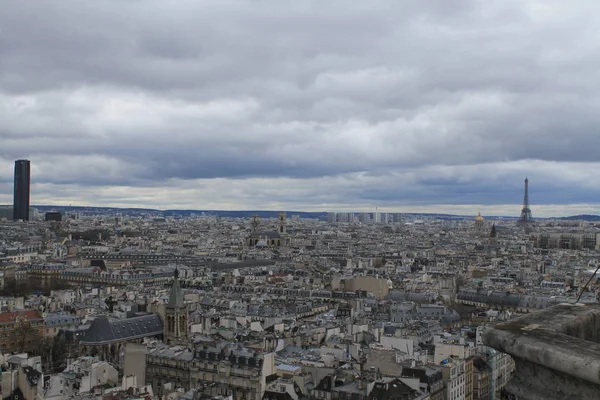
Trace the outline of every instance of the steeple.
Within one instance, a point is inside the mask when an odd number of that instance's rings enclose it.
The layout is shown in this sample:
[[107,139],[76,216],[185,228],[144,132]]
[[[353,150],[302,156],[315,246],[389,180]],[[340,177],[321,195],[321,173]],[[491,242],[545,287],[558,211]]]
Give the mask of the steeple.
[[167,306],[167,308],[178,308],[185,307],[184,299],[182,291],[178,281],[179,273],[177,268],[175,268],[174,275],[174,280],[171,289]]
[[164,328],[164,339],[166,343],[170,345],[179,344],[183,345],[187,343],[188,333],[188,314],[187,307],[184,301],[183,292],[179,284],[179,272],[177,267],[174,272],[174,278],[165,312],[166,321]]
[[495,238],[497,237],[497,232],[495,226],[495,224],[493,224],[491,230],[490,234],[490,238],[494,239]]

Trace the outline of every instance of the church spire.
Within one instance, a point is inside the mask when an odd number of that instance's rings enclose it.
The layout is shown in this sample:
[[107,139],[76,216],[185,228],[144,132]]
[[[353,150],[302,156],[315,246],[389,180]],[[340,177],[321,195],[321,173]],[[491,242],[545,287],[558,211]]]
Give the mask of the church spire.
[[188,311],[184,299],[183,292],[179,284],[179,270],[176,268],[174,272],[174,278],[165,312],[164,339],[167,344],[172,345],[176,344],[181,345],[187,343],[188,333]]
[[167,306],[169,308],[180,308],[185,306],[184,300],[183,293],[179,284],[179,272],[177,268],[175,268],[174,275],[174,280],[171,289]]

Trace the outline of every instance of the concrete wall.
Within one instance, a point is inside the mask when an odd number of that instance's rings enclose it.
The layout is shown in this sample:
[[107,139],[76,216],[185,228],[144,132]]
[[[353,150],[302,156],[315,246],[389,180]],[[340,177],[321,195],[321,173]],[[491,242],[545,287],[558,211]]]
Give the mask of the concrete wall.
[[2,392],[2,398],[7,398],[17,387],[17,370],[11,371],[2,372],[1,388]]
[[124,365],[124,376],[135,375],[136,377],[137,386],[144,386],[145,384],[146,359],[147,349],[145,345],[131,343],[127,343],[125,348]]
[[386,279],[379,278],[366,276],[357,276],[352,278],[345,280],[344,286],[344,290],[349,291],[363,290],[372,293],[377,299],[381,299],[388,295],[389,291],[388,283]]
[[365,365],[365,369],[370,370],[372,366],[374,370],[379,370],[383,376],[400,377],[402,372],[402,366],[396,362],[396,351],[389,349],[370,349],[367,357],[367,361]]
[[[511,355],[516,365],[516,371],[506,386],[507,391],[523,400],[545,399],[550,400],[568,399],[589,400],[600,399],[600,304],[569,304],[565,303],[548,309],[526,315],[517,319],[488,328],[483,335],[483,342],[496,350]],[[502,384],[505,375],[500,370],[503,367],[513,368],[510,364],[493,361],[495,365],[490,365],[492,370],[491,391],[498,394],[498,384]],[[498,369],[498,373],[494,373],[494,366]]]
[[384,347],[390,349],[395,349],[406,353],[410,356],[414,355],[414,349],[415,341],[392,336],[382,336],[380,339],[380,344]]
[[36,400],[37,394],[37,386],[30,386],[28,382],[26,373],[20,367],[18,371],[17,382],[17,386],[23,394],[25,400]]

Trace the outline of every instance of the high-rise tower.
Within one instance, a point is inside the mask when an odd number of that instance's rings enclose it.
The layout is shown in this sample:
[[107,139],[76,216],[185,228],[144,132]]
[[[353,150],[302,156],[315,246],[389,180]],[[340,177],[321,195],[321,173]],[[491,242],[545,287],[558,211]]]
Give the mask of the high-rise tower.
[[524,190],[524,194],[523,207],[521,213],[520,218],[518,222],[521,224],[528,224],[532,222],[533,222],[531,211],[529,204],[528,187],[528,179],[526,176],[524,183],[525,185]]
[[14,189],[13,212],[13,220],[18,220],[29,221],[30,196],[30,160],[15,160],[14,177]]

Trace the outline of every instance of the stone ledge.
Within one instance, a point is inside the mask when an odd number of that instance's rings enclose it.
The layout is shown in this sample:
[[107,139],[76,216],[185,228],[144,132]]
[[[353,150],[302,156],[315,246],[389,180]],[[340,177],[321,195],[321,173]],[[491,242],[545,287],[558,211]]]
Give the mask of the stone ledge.
[[567,398],[588,399],[600,399],[600,324],[600,304],[584,305],[563,304],[518,318],[512,321],[488,328],[485,332],[483,338],[485,344],[497,350],[511,355],[516,365],[515,375],[507,386],[507,390],[521,399],[563,399]]

